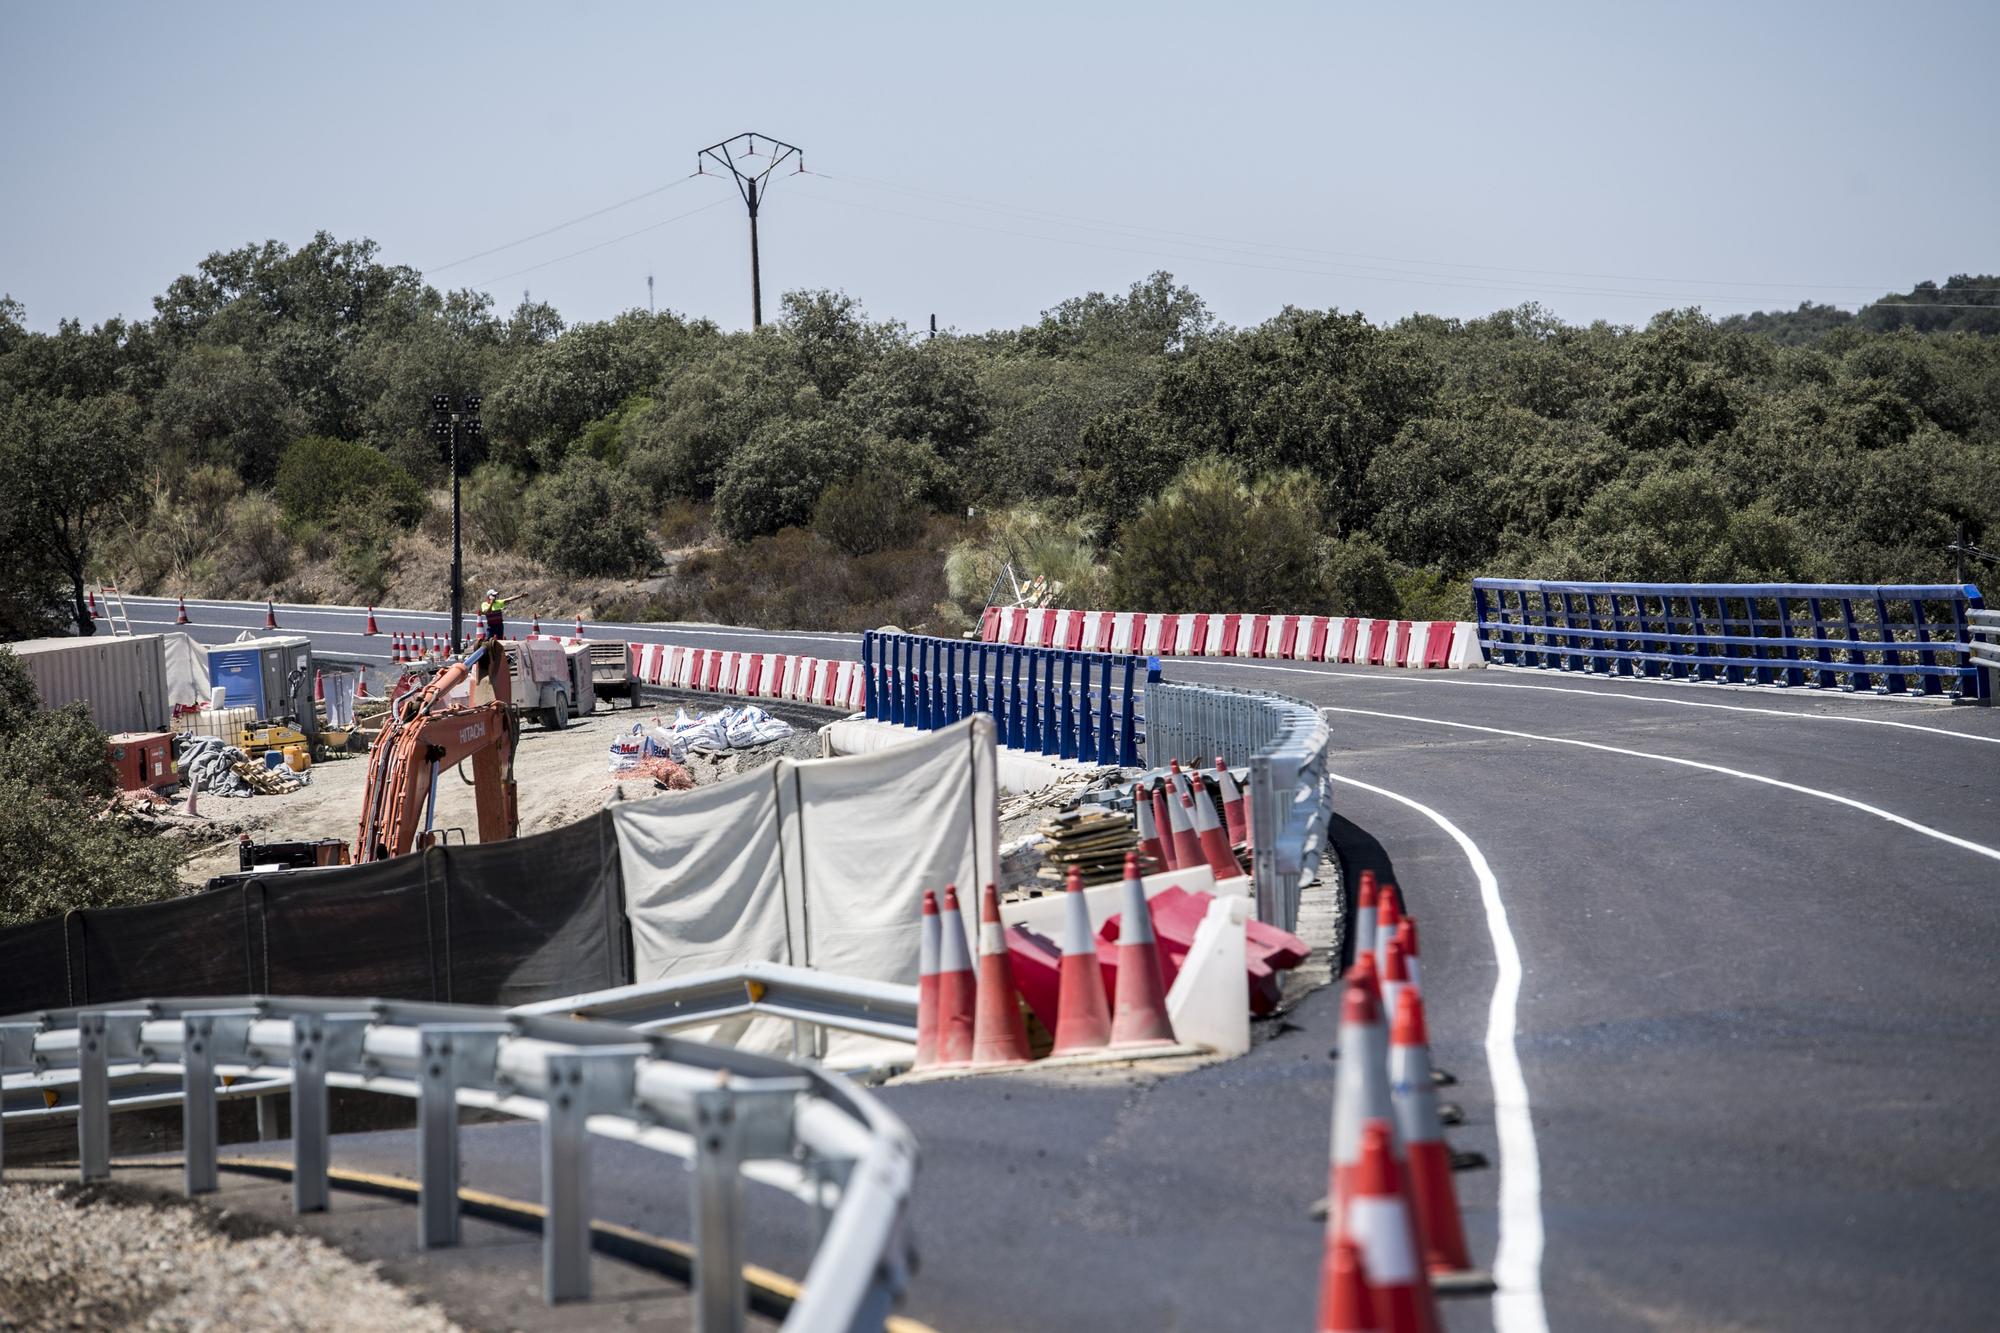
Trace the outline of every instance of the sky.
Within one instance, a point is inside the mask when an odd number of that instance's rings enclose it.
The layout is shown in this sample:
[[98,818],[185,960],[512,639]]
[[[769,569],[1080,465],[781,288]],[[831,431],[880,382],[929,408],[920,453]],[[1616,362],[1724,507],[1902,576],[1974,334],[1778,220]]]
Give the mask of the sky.
[[1357,310],[1382,323],[1417,311],[1466,318],[1535,300],[1568,320],[1641,323],[1658,310],[1697,304],[1716,316],[1818,300],[1849,307],[1923,279],[2000,271],[2000,98],[1991,81],[2000,3],[1349,4],[500,4],[55,4],[0,0],[0,290],[25,304],[30,327],[151,316],[153,297],[212,252],[273,238],[296,247],[319,230],[377,241],[383,262],[416,266],[437,287],[486,290],[503,313],[529,292],[577,323],[654,302],[734,329],[750,325],[748,218],[727,179],[693,175],[700,148],[750,130],[802,148],[773,178],[759,220],[766,316],[790,288],[844,289],[874,316],[969,331],[1026,324],[1065,298],[1170,271],[1231,325],[1255,324],[1289,305]]

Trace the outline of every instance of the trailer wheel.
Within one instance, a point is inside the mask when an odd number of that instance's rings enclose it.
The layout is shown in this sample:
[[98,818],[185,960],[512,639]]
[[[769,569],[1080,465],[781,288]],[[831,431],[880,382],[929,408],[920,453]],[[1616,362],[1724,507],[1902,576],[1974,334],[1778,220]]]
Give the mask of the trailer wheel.
[[558,692],[554,705],[544,712],[549,730],[560,731],[566,729],[569,714],[567,696]]

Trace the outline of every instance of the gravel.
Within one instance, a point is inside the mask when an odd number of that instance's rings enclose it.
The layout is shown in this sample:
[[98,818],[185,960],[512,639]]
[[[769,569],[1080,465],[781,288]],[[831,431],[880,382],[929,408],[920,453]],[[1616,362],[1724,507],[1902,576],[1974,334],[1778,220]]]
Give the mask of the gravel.
[[70,1183],[12,1183],[0,1186],[0,1330],[136,1328],[166,1330],[392,1328],[420,1333],[450,1333],[459,1327],[433,1308],[418,1303],[365,1266],[312,1237],[272,1231],[232,1214],[154,1200],[114,1186],[83,1187]]

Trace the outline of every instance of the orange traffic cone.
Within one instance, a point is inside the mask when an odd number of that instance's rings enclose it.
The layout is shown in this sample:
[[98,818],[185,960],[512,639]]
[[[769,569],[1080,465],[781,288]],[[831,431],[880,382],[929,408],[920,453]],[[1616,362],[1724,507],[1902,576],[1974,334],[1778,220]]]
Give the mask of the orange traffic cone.
[[184,597],[178,598],[178,609],[176,623],[185,625],[192,623],[188,615]]
[[1378,1119],[1395,1123],[1387,1065],[1387,1037],[1372,969],[1350,968],[1339,1033],[1339,1058],[1333,1113],[1333,1185],[1330,1217],[1343,1218],[1345,1204],[1352,1196],[1361,1162],[1363,1125]]
[[367,616],[364,634],[370,636],[378,635],[380,633],[372,604],[367,609]]
[[1248,840],[1247,811],[1242,790],[1225,764],[1222,756],[1218,755],[1215,762],[1215,774],[1220,794],[1225,825],[1231,845],[1242,845]]
[[1433,1274],[1471,1269],[1471,1262],[1452,1182],[1451,1152],[1443,1137],[1428,1048],[1427,1029],[1421,997],[1413,987],[1404,987],[1396,1003],[1390,1054],[1392,1100],[1409,1168],[1410,1187],[1425,1263]]
[[1178,869],[1181,865],[1177,848],[1171,836],[1172,827],[1167,786],[1164,780],[1160,780],[1153,786],[1150,801],[1153,811],[1155,830],[1162,849],[1161,867],[1167,869]]
[[357,674],[357,685],[355,695],[356,699],[365,699],[370,697],[367,687],[367,672],[364,666]]
[[531,636],[539,636],[542,632],[539,622],[538,612],[536,612],[532,619],[530,632]]
[[1228,843],[1227,836],[1206,793],[1197,781],[1193,800],[1183,797],[1203,858],[1218,881],[1240,877],[1243,871]]
[[1194,828],[1184,786],[1184,776],[1170,775],[1167,804],[1170,835],[1173,843],[1176,868],[1184,869],[1204,864],[1204,856]]
[[584,636],[584,627],[582,615],[578,614],[575,623],[575,637],[581,640]]
[[1385,957],[1387,961],[1381,969],[1380,984],[1382,995],[1382,1007],[1385,1016],[1396,1013],[1399,994],[1410,985],[1405,958],[1399,937],[1390,940]]
[[1400,897],[1393,884],[1384,883],[1379,894],[1375,933],[1370,945],[1375,953],[1378,973],[1386,973],[1388,944],[1394,939],[1401,920]]
[[1398,929],[1397,939],[1402,948],[1411,986],[1421,992],[1422,985],[1421,968],[1416,924],[1413,917],[1405,916]]
[[89,617],[93,621],[100,618],[100,613],[95,599],[94,590],[87,590],[88,603],[87,608]]
[[1361,1158],[1354,1175],[1354,1187],[1340,1220],[1340,1234],[1354,1239],[1375,1298],[1376,1318],[1385,1333],[1434,1333],[1440,1326],[1434,1297],[1415,1245],[1414,1221],[1392,1146],[1392,1133],[1388,1120],[1372,1117],[1363,1128]]
[[1058,1017],[1054,1035],[1053,1053],[1059,1055],[1104,1047],[1110,1041],[1111,1021],[1079,867],[1072,865],[1068,871],[1065,896],[1067,914],[1059,973]]
[[1113,1047],[1172,1043],[1174,1039],[1166,1008],[1161,964],[1149,906],[1135,855],[1128,854],[1125,863],[1120,929],[1117,947],[1117,978],[1111,1037]]
[[267,614],[265,628],[270,629],[277,629],[278,625],[275,619],[274,603],[267,598]]
[[981,1067],[1026,1064],[1030,1059],[1025,1026],[999,911],[997,886],[989,882],[982,894],[979,942],[979,974],[974,1030],[972,1064]]
[[918,1033],[913,1068],[922,1069],[936,1063],[939,1029],[938,958],[941,940],[937,900],[934,891],[927,889],[922,894],[918,998]]
[[1359,1248],[1347,1237],[1334,1238],[1330,1227],[1322,1272],[1319,1318],[1316,1327],[1320,1333],[1380,1333]]
[[1158,823],[1154,815],[1153,801],[1142,785],[1135,784],[1133,795],[1134,812],[1138,836],[1137,852],[1160,869],[1170,868],[1160,837]]
[[1361,956],[1373,951],[1376,937],[1376,927],[1379,899],[1379,888],[1373,869],[1363,869],[1360,873],[1356,896],[1353,933],[1353,956],[1358,961]]
[[947,886],[939,916],[941,934],[939,955],[937,1065],[954,1066],[968,1064],[972,1057],[977,998],[975,976],[968,950],[955,886]]

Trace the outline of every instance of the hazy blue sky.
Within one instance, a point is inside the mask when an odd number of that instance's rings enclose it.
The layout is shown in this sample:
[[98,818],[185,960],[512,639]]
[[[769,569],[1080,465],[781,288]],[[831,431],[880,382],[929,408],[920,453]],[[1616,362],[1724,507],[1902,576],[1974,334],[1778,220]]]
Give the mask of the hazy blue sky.
[[[2000,2],[1894,3],[1039,5],[301,4],[109,5],[0,0],[0,287],[27,304],[31,326],[151,315],[150,298],[211,251],[274,237],[296,246],[318,229],[379,241],[385,261],[417,265],[435,284],[486,289],[506,311],[529,289],[574,322],[644,305],[651,271],[659,304],[735,327],[749,323],[745,210],[725,182],[698,178],[546,237],[463,264],[445,264],[684,177],[703,145],[752,128],[801,144],[810,175],[776,179],[761,220],[767,313],[788,287],[843,287],[875,314],[974,330],[1026,322],[1062,298],[1169,268],[1233,324],[1260,321],[1287,303],[1359,309],[1382,321],[1418,310],[1465,316],[1536,299],[1569,318],[1636,322],[1666,306],[1699,303],[1717,314],[1815,299],[1851,305],[1922,278],[2000,270]],[[703,209],[574,258],[559,257]]]

